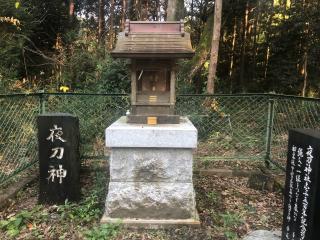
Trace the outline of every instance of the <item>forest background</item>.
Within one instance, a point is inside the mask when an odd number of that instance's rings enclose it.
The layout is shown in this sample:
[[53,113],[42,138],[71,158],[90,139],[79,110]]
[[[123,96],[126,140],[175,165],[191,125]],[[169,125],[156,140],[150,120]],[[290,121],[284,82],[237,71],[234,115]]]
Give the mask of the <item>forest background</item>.
[[[207,83],[213,27],[214,27],[215,1],[205,0],[33,0],[0,0],[0,93],[45,91],[52,92],[59,91],[65,87],[74,92],[121,93],[130,91],[127,61],[111,59],[109,52],[115,47],[117,33],[124,29],[125,19],[155,21],[165,21],[174,9],[174,19],[185,21],[185,28],[191,35],[192,45],[196,53],[192,59],[179,61],[178,93],[207,93]],[[270,92],[315,97],[320,97],[320,0],[219,0],[223,1],[217,70],[214,80],[214,93]]]

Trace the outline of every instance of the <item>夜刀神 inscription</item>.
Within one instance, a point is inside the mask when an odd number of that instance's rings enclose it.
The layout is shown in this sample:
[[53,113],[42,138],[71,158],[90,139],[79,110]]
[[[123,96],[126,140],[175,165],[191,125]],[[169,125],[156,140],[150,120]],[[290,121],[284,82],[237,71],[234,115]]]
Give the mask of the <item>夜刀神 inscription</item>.
[[[47,179],[49,184],[50,182],[54,183],[56,178],[59,179],[59,184],[62,184],[63,180],[67,175],[67,170],[63,168],[63,164],[59,164],[57,169],[55,166],[51,165],[48,167],[50,168],[48,171],[49,175]],[[67,142],[66,140],[62,138],[63,132],[63,131],[62,127],[58,127],[56,123],[55,125],[54,123],[53,128],[48,129],[50,130],[50,135],[45,139],[53,143],[59,140],[60,144]],[[51,148],[52,154],[48,157],[51,159],[58,159],[62,160],[63,159],[64,151],[64,146],[61,146],[57,147]]]

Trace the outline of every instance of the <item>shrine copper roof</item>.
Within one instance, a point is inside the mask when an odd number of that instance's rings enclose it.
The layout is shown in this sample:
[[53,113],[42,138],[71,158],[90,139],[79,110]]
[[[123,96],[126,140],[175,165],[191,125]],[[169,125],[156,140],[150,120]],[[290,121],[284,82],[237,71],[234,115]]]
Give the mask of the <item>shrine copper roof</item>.
[[192,48],[190,38],[190,34],[184,31],[184,24],[182,21],[178,22],[158,22],[136,21],[131,21],[127,20],[124,32],[119,33],[117,43],[115,48],[111,53],[112,57],[123,58],[190,58],[194,55],[194,51]]

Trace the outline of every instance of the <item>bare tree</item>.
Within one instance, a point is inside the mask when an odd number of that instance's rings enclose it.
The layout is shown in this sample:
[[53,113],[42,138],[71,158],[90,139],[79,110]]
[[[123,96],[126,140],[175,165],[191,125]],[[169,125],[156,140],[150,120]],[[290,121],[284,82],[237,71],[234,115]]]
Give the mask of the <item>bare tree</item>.
[[249,1],[247,1],[246,4],[244,12],[243,21],[242,41],[241,51],[240,66],[240,85],[242,86],[242,90],[246,90],[245,74],[245,70],[246,64],[245,66],[246,56],[246,45],[248,32],[249,26],[248,17],[249,19]]
[[105,0],[99,0],[98,24],[98,38],[99,44],[103,45],[104,44],[105,34],[105,13],[104,9],[105,5]]
[[110,9],[109,26],[109,35],[108,44],[108,48],[111,49],[113,48],[114,38],[114,18],[115,2],[114,0],[110,0]]
[[75,8],[74,0],[70,0],[69,3],[69,16],[72,17],[74,16],[74,6]]
[[176,12],[177,0],[168,0],[167,13],[167,21],[175,21],[176,19]]
[[121,30],[123,31],[125,28],[125,23],[127,16],[126,18],[127,13],[126,15],[127,11],[127,0],[122,0],[122,8],[121,23]]
[[220,38],[221,21],[222,7],[222,0],[215,0],[215,4],[214,21],[212,38],[211,47],[210,58],[209,71],[207,83],[207,92],[211,94],[215,93],[214,92],[214,80],[216,76],[217,63],[218,59],[219,42]]

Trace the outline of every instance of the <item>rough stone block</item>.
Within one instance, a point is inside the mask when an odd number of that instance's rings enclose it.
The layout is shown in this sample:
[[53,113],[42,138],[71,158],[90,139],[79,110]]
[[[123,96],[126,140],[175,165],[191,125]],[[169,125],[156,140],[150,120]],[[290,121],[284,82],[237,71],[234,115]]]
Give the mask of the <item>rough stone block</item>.
[[192,183],[166,183],[152,182],[148,183],[142,182],[110,182],[106,206],[106,213],[107,217],[122,218],[160,219],[188,219],[196,217],[194,196],[195,197]]
[[173,149],[151,148],[113,148],[112,150],[110,162],[110,171],[111,181],[118,181],[131,182],[135,181],[140,182],[192,182],[192,149]]

